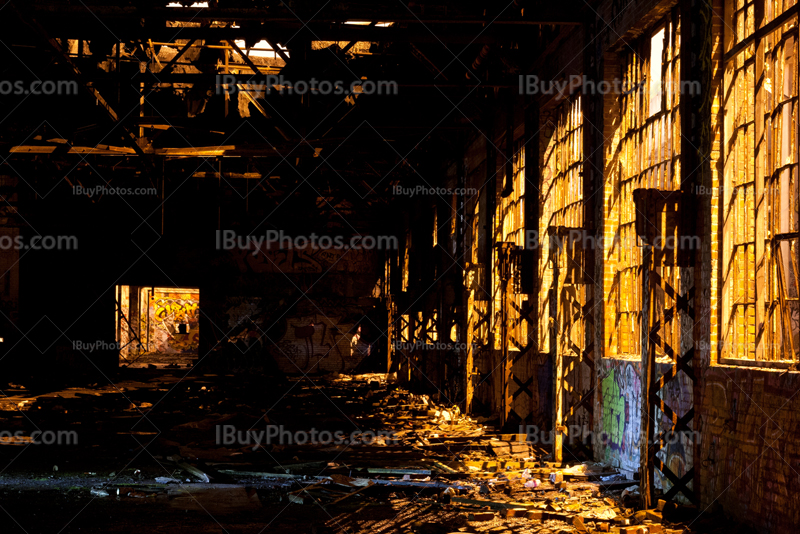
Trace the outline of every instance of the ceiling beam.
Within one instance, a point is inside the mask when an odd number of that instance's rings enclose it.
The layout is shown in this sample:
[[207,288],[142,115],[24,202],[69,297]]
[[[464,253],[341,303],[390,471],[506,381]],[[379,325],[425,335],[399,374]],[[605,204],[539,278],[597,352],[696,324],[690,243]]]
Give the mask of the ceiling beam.
[[[231,83],[242,84],[261,85],[266,86],[267,81],[267,75],[258,76],[251,74],[231,74],[183,73],[171,74],[151,73],[134,73],[130,78],[130,83],[135,84],[140,82],[147,83],[162,83],[203,84],[222,85]],[[470,81],[438,83],[433,78],[421,78],[389,79],[380,78],[380,82],[393,83],[399,87],[418,88],[459,88],[469,90],[477,87],[490,88],[519,88],[519,77],[511,77],[492,83],[470,83]],[[108,75],[95,75],[92,79],[96,81],[108,81]],[[276,78],[269,81],[271,86],[275,85],[279,72],[272,73]],[[378,78],[368,78],[366,81],[378,82]],[[317,82],[324,81],[320,77]],[[287,80],[287,82],[303,80]]]
[[[353,40],[352,40],[342,49],[342,53],[346,53],[354,46],[359,42],[359,41],[355,39]],[[376,23],[375,21],[368,23],[368,27],[373,27],[377,24]]]
[[175,64],[192,45],[195,41],[197,40],[193,38],[188,40],[180,50],[169,61],[159,72],[159,74],[169,74],[172,70]]
[[[60,62],[68,67],[76,80],[83,90],[96,101],[105,112],[113,123],[120,123],[120,119],[116,112],[95,87],[86,80],[77,66],[63,49],[57,39],[51,37],[45,28],[32,16],[18,5],[18,1],[12,1],[10,4],[21,20],[26,23],[37,33],[41,40],[51,48]],[[152,182],[153,167],[152,163],[139,144],[138,139],[134,132],[122,124],[123,138],[132,152],[141,157],[145,170]]]
[[272,157],[280,155],[298,157],[316,157],[317,153],[309,147],[277,147],[267,144],[248,144],[244,146],[229,145],[198,147],[177,147],[151,148],[146,149],[140,154],[129,147],[107,145],[85,146],[66,146],[62,144],[52,145],[18,145],[10,148],[9,153],[22,155],[63,154],[113,156],[143,156],[147,155],[177,157]]
[[[358,5],[350,3],[322,3],[313,18],[317,23],[368,22],[384,23],[389,22],[408,24],[469,24],[526,25],[579,24],[585,2],[569,0],[561,3],[544,3],[529,9],[511,9],[498,16],[470,6],[446,5],[437,6],[423,5],[412,8],[397,2],[376,2]],[[118,18],[137,20],[152,18],[160,20],[203,22],[214,21],[266,20],[278,23],[299,23],[303,25],[302,16],[285,7],[273,6],[266,8],[181,8],[151,7],[139,5],[131,6],[90,5],[84,3],[71,5],[59,2],[51,4],[35,3],[36,12],[53,16],[85,16],[90,13],[104,20]]]
[[[527,26],[487,26],[483,24],[451,26],[437,32],[438,26],[383,27],[332,23],[310,23],[305,27],[315,40],[343,42],[359,41],[464,44],[489,44],[525,41],[530,39],[531,28]],[[179,28],[132,25],[127,21],[116,23],[112,20],[107,22],[108,28],[80,25],[76,22],[68,29],[68,38],[89,40],[107,36],[110,30],[121,40],[151,40],[155,43],[172,42],[176,39],[195,39],[217,42],[233,39],[257,42],[261,40],[274,43],[283,43],[290,40],[304,26],[300,23],[266,23],[260,26],[224,27],[185,27]],[[62,26],[65,20],[46,16],[41,22],[46,26]],[[173,47],[182,46],[174,42]]]

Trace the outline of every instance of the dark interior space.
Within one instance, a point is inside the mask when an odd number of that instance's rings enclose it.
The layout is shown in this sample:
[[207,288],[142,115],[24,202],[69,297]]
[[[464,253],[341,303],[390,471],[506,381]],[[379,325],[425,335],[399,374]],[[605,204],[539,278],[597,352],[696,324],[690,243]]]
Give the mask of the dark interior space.
[[791,533],[800,520],[800,3],[772,0],[363,1],[281,0],[138,1],[0,0],[0,533],[33,534],[144,532],[171,533],[589,534]]

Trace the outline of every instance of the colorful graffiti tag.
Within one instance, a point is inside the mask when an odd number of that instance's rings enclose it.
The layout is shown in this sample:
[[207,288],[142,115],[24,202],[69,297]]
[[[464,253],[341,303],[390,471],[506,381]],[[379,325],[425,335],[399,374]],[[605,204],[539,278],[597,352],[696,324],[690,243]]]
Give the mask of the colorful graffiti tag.
[[278,341],[271,351],[281,369],[288,373],[325,371],[345,372],[355,367],[370,351],[370,346],[361,341],[359,328],[353,323],[342,323],[343,317],[330,317],[319,314],[309,316],[289,318],[287,334]]
[[346,372],[355,368],[372,351],[372,345],[363,341],[359,320],[366,313],[360,307],[344,305],[341,300],[329,302],[325,299],[317,299],[308,307],[323,311],[325,313],[314,313],[307,310],[292,309],[291,312],[279,311],[283,301],[278,302],[257,297],[227,297],[226,301],[227,335],[230,342],[239,344],[240,350],[254,356],[265,349],[275,362],[280,370],[286,373],[331,372]]
[[198,322],[199,318],[199,294],[195,292],[161,292],[155,291],[150,302],[151,332],[150,345],[150,351],[169,353],[184,353],[197,352],[199,344]]
[[641,428],[641,387],[639,362],[623,360],[606,360],[602,362],[603,367],[598,398],[601,411],[599,434],[601,447],[600,457],[612,465],[631,471],[639,470],[639,447]]
[[602,382],[602,392],[604,401],[603,420],[603,426],[608,443],[610,448],[619,450],[624,446],[622,436],[625,427],[626,417],[626,405],[624,397],[621,395],[619,386],[616,379],[616,371],[612,370],[609,375]]
[[[596,408],[599,418],[597,430],[600,437],[594,455],[614,466],[633,472],[640,470],[641,416],[642,402],[641,363],[633,360],[615,359],[603,359],[600,369],[600,387],[598,391]],[[679,477],[683,476],[691,466],[693,461],[691,434],[682,433],[669,439],[657,456]],[[680,418],[692,408],[692,381],[682,372],[658,393]],[[655,487],[667,491],[671,486],[670,481],[656,469],[654,480]],[[671,421],[661,413],[659,425],[655,432],[668,431],[671,427]],[[656,368],[656,380],[671,368],[669,364],[659,364]]]

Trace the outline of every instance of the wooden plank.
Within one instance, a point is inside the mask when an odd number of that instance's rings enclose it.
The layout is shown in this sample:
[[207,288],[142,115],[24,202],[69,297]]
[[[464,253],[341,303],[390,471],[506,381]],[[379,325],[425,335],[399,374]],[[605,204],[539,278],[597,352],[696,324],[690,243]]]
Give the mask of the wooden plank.
[[[71,146],[64,150],[63,154],[92,155],[142,156],[149,155],[183,157],[206,157],[213,156],[234,157],[238,156],[255,157],[276,157],[283,151],[287,153],[292,152],[290,148],[281,148],[267,144],[260,145],[250,145],[246,147],[234,145],[223,145],[217,146],[148,148],[140,152],[131,148],[105,145],[99,145],[92,147]],[[9,153],[24,154],[52,154],[59,150],[59,146],[43,145],[20,145],[9,148]],[[294,155],[298,157],[314,157],[314,152],[309,146],[298,148]]]
[[453,497],[450,501],[453,503],[471,505],[483,507],[488,507],[501,510],[517,508],[536,509],[540,506],[538,503],[533,503],[527,502],[523,503],[519,502],[508,502],[485,500],[480,500],[458,497]]
[[272,48],[284,61],[287,65],[290,62],[289,57],[280,47],[274,40],[265,37],[264,39]]
[[174,66],[187,50],[192,46],[196,39],[189,39],[179,51],[168,62],[159,72],[159,74],[169,74],[172,70]]
[[403,469],[381,468],[368,468],[366,472],[373,474],[388,474],[403,475],[407,474],[412,475],[431,475],[431,470],[427,469]]
[[[78,83],[104,110],[113,123],[119,123],[118,115],[97,89],[92,86],[84,77],[77,65],[73,61],[69,54],[65,52],[57,39],[51,37],[45,28],[35,19],[18,6],[18,2],[10,2],[12,7],[22,21],[27,21],[40,37],[55,53],[63,64],[67,65]],[[137,155],[143,158],[144,167],[150,177],[152,173],[153,166],[140,147],[136,135],[122,123],[122,129],[125,133],[124,138]]]
[[[356,5],[328,3],[314,8],[309,15],[317,11],[313,18],[317,24],[351,22],[393,22],[407,24],[467,24],[484,26],[487,22],[486,15],[481,9],[471,9],[467,6],[449,5],[425,5],[426,10],[418,6],[414,8],[377,3]],[[305,25],[291,9],[272,7],[268,9],[236,7],[182,8],[149,7],[147,12],[151,20],[190,21],[194,22],[217,21],[265,20],[273,24],[284,23],[301,27]],[[491,25],[577,25],[583,22],[581,10],[585,6],[581,1],[565,5],[559,4],[543,5],[522,11],[510,9],[491,19]],[[104,21],[113,19],[138,20],[141,16],[141,7],[135,6],[92,5],[92,12]],[[36,5],[37,13],[60,17],[86,17],[85,6],[61,4]]]

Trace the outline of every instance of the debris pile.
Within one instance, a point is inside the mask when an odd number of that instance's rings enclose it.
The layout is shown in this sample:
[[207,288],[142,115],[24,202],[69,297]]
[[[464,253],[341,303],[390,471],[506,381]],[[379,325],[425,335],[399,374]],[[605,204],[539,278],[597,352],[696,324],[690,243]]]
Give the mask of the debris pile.
[[[503,532],[507,529],[535,532],[614,532],[639,534],[681,532],[686,530],[664,517],[664,501],[660,501],[658,510],[636,511],[631,494],[636,484],[605,464],[585,462],[563,467],[552,462],[550,451],[527,441],[525,434],[503,434],[461,413],[458,407],[443,405],[424,395],[417,395],[385,382],[381,375],[336,378],[324,385],[333,398],[361,398],[361,406],[353,406],[353,417],[362,430],[352,442],[329,446],[323,443],[305,443],[301,445],[272,447],[272,452],[298,460],[318,459],[320,452],[336,452],[336,460],[277,465],[255,472],[242,469],[222,471],[239,479],[280,477],[291,482],[284,498],[288,503],[302,505],[317,504],[327,509],[350,500],[361,504],[390,502],[400,495],[418,501],[430,501],[450,511],[458,512],[464,521],[459,531],[482,531]],[[349,389],[349,395],[341,395],[341,388]],[[666,510],[678,509],[670,503]]]
[[[114,506],[152,505],[217,514],[268,514],[270,506],[295,510],[302,516],[324,511],[325,517],[343,514],[390,516],[414,533],[489,532],[494,534],[611,532],[644,534],[687,532],[696,510],[660,500],[654,510],[639,510],[638,484],[604,463],[580,462],[564,465],[553,463],[550,448],[527,441],[525,434],[504,434],[484,419],[463,414],[459,407],[408,391],[378,374],[289,380],[286,391],[269,392],[275,397],[252,396],[253,385],[228,375],[200,375],[182,380],[167,374],[147,380],[121,382],[113,387],[76,389],[38,396],[21,389],[10,402],[15,410],[53,410],[63,422],[89,409],[99,417],[95,427],[113,432],[129,452],[124,469],[103,471],[94,464],[75,480],[70,473],[54,469],[47,482],[82,491],[83,498]],[[177,386],[183,394],[170,396],[171,405],[160,404],[164,391]],[[81,444],[94,453],[91,434],[83,432]],[[130,458],[154,460],[155,465],[134,465]],[[415,510],[412,521],[400,511]]]

